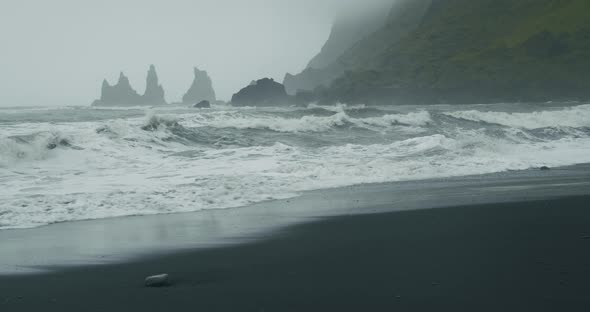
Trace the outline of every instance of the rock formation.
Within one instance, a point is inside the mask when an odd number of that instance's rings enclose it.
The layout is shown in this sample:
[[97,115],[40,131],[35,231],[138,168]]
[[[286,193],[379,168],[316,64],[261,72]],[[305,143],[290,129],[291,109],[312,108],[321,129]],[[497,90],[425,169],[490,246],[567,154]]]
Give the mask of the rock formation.
[[144,94],[142,104],[145,105],[162,105],[166,104],[165,96],[165,92],[163,88],[159,83],[158,77],[155,69],[154,65],[151,65],[147,75],[146,84],[146,89]]
[[213,88],[211,79],[206,71],[201,71],[197,68],[194,68],[194,79],[192,84],[190,88],[184,96],[183,95],[182,102],[185,104],[194,104],[198,103],[202,101],[208,101],[211,103],[216,102],[216,96],[215,92]]
[[137,106],[144,105],[148,106],[155,105],[161,105],[166,104],[164,97],[164,91],[163,86],[159,85],[158,78],[154,65],[151,65],[147,75],[145,95],[139,95],[132,87],[127,77],[121,71],[117,84],[111,86],[105,78],[102,85],[101,96],[99,100],[94,101],[93,106]]
[[205,100],[202,101],[194,105],[193,104],[193,108],[201,108],[199,109],[207,108],[211,108],[211,103],[209,101]]
[[131,86],[128,78],[121,71],[117,84],[111,86],[106,79],[103,81],[101,93],[101,98],[93,103],[93,106],[130,106],[141,105],[142,98]]
[[273,79],[265,78],[257,81],[255,84],[251,84],[233,95],[231,102],[233,106],[278,106],[292,103],[291,97],[286,93],[285,88],[282,84],[275,82]]

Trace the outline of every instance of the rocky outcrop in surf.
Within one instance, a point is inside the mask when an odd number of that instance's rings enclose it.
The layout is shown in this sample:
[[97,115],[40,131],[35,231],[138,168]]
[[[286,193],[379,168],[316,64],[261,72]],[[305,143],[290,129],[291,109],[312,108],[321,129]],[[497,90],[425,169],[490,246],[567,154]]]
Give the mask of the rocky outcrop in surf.
[[202,109],[207,108],[211,108],[211,103],[209,101],[205,100],[202,101],[194,105],[193,104],[193,108],[198,108]]
[[244,88],[237,93],[233,95],[231,102],[233,106],[274,106],[287,105],[292,102],[292,98],[286,92],[284,85],[274,81],[273,79],[265,78],[252,83],[248,86]]
[[106,79],[103,82],[101,92],[101,96],[99,100],[94,101],[93,106],[142,106],[161,105],[166,104],[164,96],[165,93],[163,87],[159,83],[158,77],[156,71],[155,66],[151,64],[146,81],[146,90],[144,95],[139,95],[131,85],[127,76],[121,71],[117,84],[111,86]]
[[202,71],[195,67],[194,70],[194,79],[192,84],[187,93],[183,96],[182,101],[185,104],[194,104],[199,103],[203,101],[207,101],[211,103],[216,102],[216,96],[215,92],[213,88],[211,79],[206,71]]

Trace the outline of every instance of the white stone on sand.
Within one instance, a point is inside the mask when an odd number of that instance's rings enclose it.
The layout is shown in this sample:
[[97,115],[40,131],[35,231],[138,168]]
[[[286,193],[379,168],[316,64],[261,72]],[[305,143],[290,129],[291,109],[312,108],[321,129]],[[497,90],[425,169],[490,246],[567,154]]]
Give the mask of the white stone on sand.
[[148,287],[159,287],[168,286],[169,284],[169,275],[167,274],[159,274],[161,275],[156,275],[147,277],[145,280],[145,286]]

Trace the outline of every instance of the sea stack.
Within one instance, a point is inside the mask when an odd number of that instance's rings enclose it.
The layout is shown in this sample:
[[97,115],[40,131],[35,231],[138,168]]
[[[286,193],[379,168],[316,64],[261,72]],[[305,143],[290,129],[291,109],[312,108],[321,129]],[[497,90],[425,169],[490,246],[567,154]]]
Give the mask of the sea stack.
[[111,86],[105,78],[102,84],[101,95],[100,99],[93,102],[92,106],[149,106],[166,104],[164,97],[165,93],[163,87],[159,83],[158,77],[156,71],[155,66],[151,65],[147,75],[146,84],[146,89],[144,95],[140,95],[133,89],[127,76],[122,71],[120,74],[119,79],[116,85]]
[[128,79],[123,72],[121,72],[117,84],[111,86],[106,79],[103,81],[101,93],[101,98],[93,103],[93,106],[129,106],[140,105],[142,101],[142,97],[132,88]]
[[143,96],[143,105],[162,105],[167,104],[165,98],[165,92],[163,88],[159,83],[158,76],[154,65],[151,65],[147,75],[146,84],[146,88],[145,92]]
[[244,88],[237,93],[233,95],[231,102],[233,106],[278,106],[290,104],[292,103],[292,98],[286,93],[285,86],[269,78],[264,78],[252,83],[248,86]]
[[213,88],[211,79],[206,71],[202,71],[195,67],[194,70],[194,78],[193,82],[191,86],[187,92],[183,97],[182,102],[185,104],[194,104],[199,103],[203,101],[207,101],[211,103],[216,102],[216,96],[215,92]]

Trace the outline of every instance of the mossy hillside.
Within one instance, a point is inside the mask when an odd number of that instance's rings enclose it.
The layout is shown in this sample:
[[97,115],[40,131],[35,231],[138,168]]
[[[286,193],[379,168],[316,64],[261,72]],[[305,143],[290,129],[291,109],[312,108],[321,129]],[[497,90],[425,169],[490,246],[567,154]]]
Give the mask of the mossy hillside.
[[521,0],[517,1],[501,0],[435,0],[420,27],[397,43],[391,45],[377,56],[365,61],[336,81],[330,89],[321,93],[322,99],[333,101],[370,102],[369,100],[395,98],[441,102],[540,101],[554,99],[571,99],[590,98],[590,19],[590,0]]

